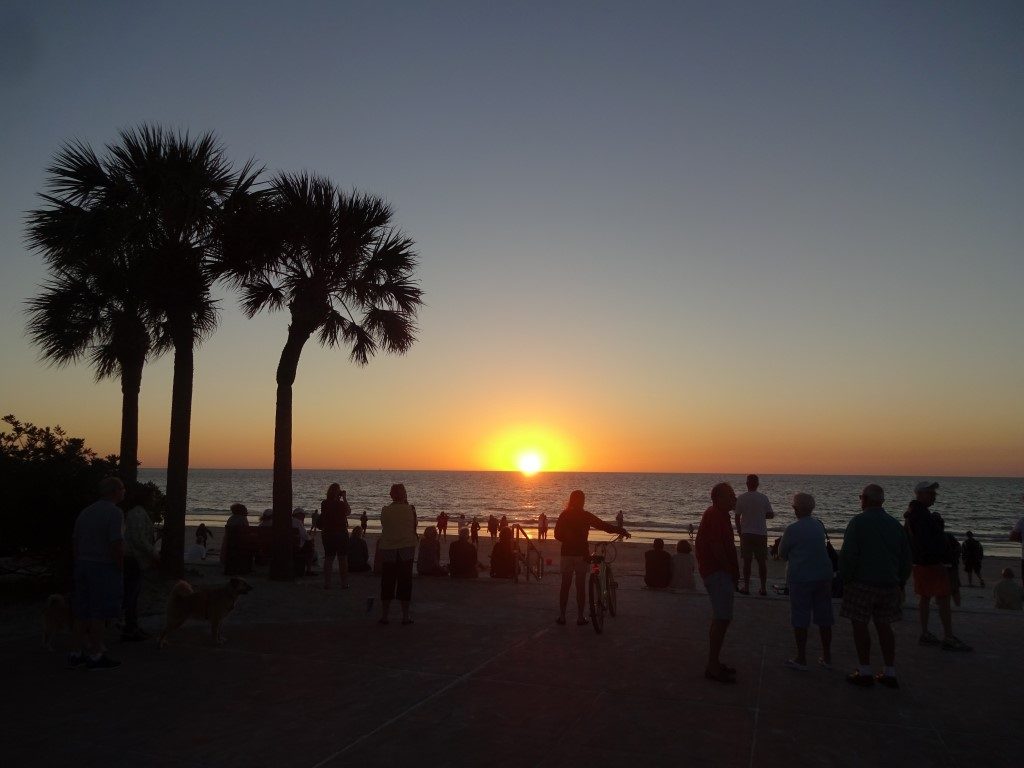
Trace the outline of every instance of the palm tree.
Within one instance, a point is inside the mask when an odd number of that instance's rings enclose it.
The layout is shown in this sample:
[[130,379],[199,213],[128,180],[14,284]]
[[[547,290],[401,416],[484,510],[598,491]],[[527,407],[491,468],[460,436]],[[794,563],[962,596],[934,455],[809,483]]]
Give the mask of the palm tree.
[[[153,341],[155,351],[174,350],[171,418],[167,466],[167,502],[161,562],[165,575],[178,578],[182,574],[195,346],[211,333],[216,324],[216,303],[212,296],[211,260],[223,215],[247,195],[258,174],[251,161],[236,174],[214,134],[207,133],[195,138],[144,124],[137,129],[122,131],[101,161],[82,143],[67,145],[51,172],[54,204],[77,205],[94,217],[102,234],[91,240],[78,227],[54,224],[52,236],[64,243],[46,252],[52,270],[73,275],[93,275],[102,270],[103,249],[96,246],[97,241],[123,255],[130,267],[139,301],[160,331]],[[60,158],[81,155],[84,162],[60,163]]]
[[303,346],[315,334],[321,345],[348,348],[351,361],[364,366],[379,351],[404,354],[415,342],[417,308],[422,304],[422,291],[411,278],[417,263],[412,241],[391,225],[393,212],[387,203],[372,195],[342,192],[327,178],[304,174],[279,174],[264,193],[248,198],[248,205],[238,209],[221,241],[223,246],[218,271],[242,291],[241,307],[249,318],[264,310],[289,309],[290,321],[276,374],[277,386],[274,447],[273,494],[275,541],[270,577],[283,580],[291,577],[292,435],[292,391]]
[[59,274],[46,284],[42,292],[28,302],[29,336],[42,350],[42,357],[58,365],[73,363],[88,355],[98,380],[116,376],[120,379],[122,395],[121,433],[118,472],[126,484],[137,481],[138,452],[139,400],[143,368],[152,348],[151,329],[134,293],[125,285],[105,285],[103,280],[91,275]]
[[89,145],[75,141],[64,146],[49,169],[49,186],[57,195],[42,194],[49,206],[30,212],[27,218],[27,244],[53,266],[53,275],[40,294],[28,301],[28,333],[33,342],[42,349],[42,358],[60,366],[77,362],[88,355],[99,379],[118,376],[122,391],[122,417],[118,472],[126,483],[136,481],[138,462],[138,406],[143,366],[153,350],[154,325],[141,300],[138,277],[116,237],[112,237],[111,218],[117,214],[103,206],[101,192],[106,177],[104,168]]

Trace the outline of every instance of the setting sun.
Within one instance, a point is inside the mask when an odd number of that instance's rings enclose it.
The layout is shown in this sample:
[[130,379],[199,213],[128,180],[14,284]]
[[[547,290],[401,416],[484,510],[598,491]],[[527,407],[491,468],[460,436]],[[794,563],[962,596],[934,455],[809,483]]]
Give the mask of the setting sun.
[[536,451],[529,451],[520,455],[518,459],[518,466],[520,471],[525,475],[533,475],[540,471],[543,467],[543,459]]

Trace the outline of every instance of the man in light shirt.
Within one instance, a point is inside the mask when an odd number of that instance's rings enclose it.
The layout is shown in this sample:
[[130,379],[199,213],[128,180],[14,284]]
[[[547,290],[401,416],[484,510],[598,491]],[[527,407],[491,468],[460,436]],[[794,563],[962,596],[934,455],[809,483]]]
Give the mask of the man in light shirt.
[[736,529],[740,535],[740,547],[743,564],[743,587],[738,591],[742,594],[749,594],[752,559],[757,558],[761,585],[759,595],[766,596],[767,564],[767,527],[766,520],[774,518],[774,512],[768,498],[757,490],[759,486],[759,477],[751,473],[746,480],[747,492],[737,498],[735,510]]

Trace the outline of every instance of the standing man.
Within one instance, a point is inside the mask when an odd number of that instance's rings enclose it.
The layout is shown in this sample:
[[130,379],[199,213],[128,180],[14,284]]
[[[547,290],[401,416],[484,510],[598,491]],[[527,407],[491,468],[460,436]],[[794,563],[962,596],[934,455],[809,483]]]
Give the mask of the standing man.
[[695,548],[699,572],[704,582],[712,607],[712,618],[709,634],[709,654],[704,677],[723,683],[735,683],[736,670],[722,663],[719,657],[726,633],[733,616],[734,592],[738,589],[739,571],[732,526],[729,513],[735,509],[737,499],[734,491],[728,483],[718,483],[711,491],[712,505],[704,512],[697,532]]
[[441,538],[446,540],[446,536],[448,516],[443,510],[437,515],[436,522],[436,527]]
[[[915,486],[915,499],[911,501],[905,514],[905,529],[909,538],[912,556],[914,589],[919,598],[919,616],[921,631],[919,643],[923,645],[941,645],[944,650],[957,651],[968,651],[972,649],[953,635],[951,615],[951,600],[953,589],[947,565],[950,560],[942,516],[929,510],[937,498],[938,482],[922,481]],[[941,641],[928,630],[930,602],[933,597],[937,605],[944,636]]]
[[757,490],[759,486],[759,477],[751,473],[746,479],[747,492],[737,498],[735,508],[736,531],[740,534],[740,549],[743,562],[743,577],[744,587],[738,591],[742,594],[749,594],[752,559],[757,558],[761,585],[759,593],[762,597],[767,595],[766,586],[767,574],[768,534],[766,520],[774,518],[774,512],[767,496]]
[[125,487],[118,477],[107,477],[100,483],[101,498],[81,511],[75,521],[73,533],[74,567],[74,591],[73,598],[74,640],[78,650],[68,653],[68,665],[73,668],[84,665],[89,671],[118,668],[122,662],[108,657],[104,639],[104,625],[106,621],[120,618],[123,596],[124,538],[124,516],[118,505],[125,497]]
[[[844,583],[844,593],[840,615],[851,620],[859,667],[846,677],[849,683],[864,687],[871,686],[876,681],[890,688],[899,688],[895,665],[895,638],[891,623],[901,620],[904,585],[911,572],[911,556],[909,543],[897,520],[883,509],[884,490],[876,484],[868,484],[860,495],[861,512],[852,518],[846,529],[840,556],[840,575]],[[882,673],[874,674],[870,661],[871,642],[868,626],[869,620],[874,622],[885,666]]]
[[615,516],[616,526],[623,527],[624,523],[624,517],[623,513],[620,509]]

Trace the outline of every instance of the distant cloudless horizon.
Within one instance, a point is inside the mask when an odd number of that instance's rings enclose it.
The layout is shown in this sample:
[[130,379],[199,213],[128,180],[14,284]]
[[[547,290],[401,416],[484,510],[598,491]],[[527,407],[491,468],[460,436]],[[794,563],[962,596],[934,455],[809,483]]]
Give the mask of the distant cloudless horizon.
[[[47,167],[63,142],[78,138],[102,150],[123,129],[150,122],[194,134],[214,130],[237,165],[253,156],[271,172],[307,169],[390,201],[399,227],[416,242],[424,299],[417,344],[404,357],[377,356],[363,369],[311,339],[303,352],[294,389],[293,466],[305,469],[505,470],[1024,477],[1024,301],[1024,3],[594,2],[484,4],[475,2],[227,3],[15,2],[0,8],[0,142],[0,409],[28,422],[62,426],[102,454],[118,451],[121,394],[117,380],[95,381],[90,366],[47,367],[25,336],[25,303],[46,280],[45,266],[24,244],[25,212],[41,206]],[[192,468],[269,468],[272,464],[276,368],[287,328],[287,312],[244,318],[233,293],[219,287],[220,328],[196,350],[191,449]],[[140,406],[140,458],[147,469],[165,466],[170,413],[171,355],[145,366]]]

